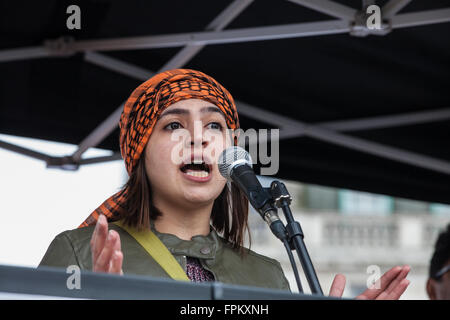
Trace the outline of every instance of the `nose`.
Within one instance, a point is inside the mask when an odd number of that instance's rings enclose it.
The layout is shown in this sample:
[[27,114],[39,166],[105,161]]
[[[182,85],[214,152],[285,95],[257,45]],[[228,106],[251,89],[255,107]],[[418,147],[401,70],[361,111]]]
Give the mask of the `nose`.
[[193,135],[190,143],[191,151],[196,155],[202,156],[201,155],[204,149],[208,146],[209,142],[205,136],[202,132],[198,133],[194,133],[194,135]]
[[208,141],[206,141],[206,140],[202,138],[201,140],[199,139],[200,140],[195,140],[195,138],[192,142],[191,140],[191,146],[194,146],[195,149],[195,146],[203,145],[201,146],[206,147],[208,143]]
[[191,137],[190,138],[190,146],[195,148],[202,147],[206,147],[209,143],[208,139],[205,134],[206,130],[204,130],[203,125],[201,121],[195,121],[193,126],[189,131]]
[[204,149],[209,145],[209,141],[205,134],[206,130],[205,131],[201,123],[196,123],[193,128],[189,131],[190,135],[190,139],[188,139],[189,144],[185,146],[191,149],[191,153],[194,157],[193,162],[195,163],[199,163],[203,162],[203,153]]

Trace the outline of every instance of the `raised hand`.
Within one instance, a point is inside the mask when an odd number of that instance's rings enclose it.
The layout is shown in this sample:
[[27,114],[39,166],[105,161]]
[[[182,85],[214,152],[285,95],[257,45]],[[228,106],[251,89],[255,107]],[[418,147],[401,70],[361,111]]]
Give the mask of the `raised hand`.
[[[387,271],[374,285],[355,298],[358,299],[383,300],[395,300],[399,299],[409,285],[410,281],[406,279],[406,277],[410,270],[410,266],[396,266]],[[338,297],[342,297],[345,287],[346,280],[344,275],[339,274],[335,277],[330,290],[330,296]]]
[[100,215],[96,224],[90,243],[92,255],[92,271],[119,274],[123,274],[122,268],[123,256],[119,234],[113,230],[108,231],[108,224],[105,216]]

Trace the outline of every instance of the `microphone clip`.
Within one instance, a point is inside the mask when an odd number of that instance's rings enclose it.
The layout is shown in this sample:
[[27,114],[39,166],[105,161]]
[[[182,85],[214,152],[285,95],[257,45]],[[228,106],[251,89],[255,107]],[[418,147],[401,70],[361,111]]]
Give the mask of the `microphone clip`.
[[292,201],[292,198],[288,191],[286,187],[282,182],[275,180],[271,183],[271,187],[266,189],[271,193],[273,201],[276,207],[280,208],[284,205],[290,205]]

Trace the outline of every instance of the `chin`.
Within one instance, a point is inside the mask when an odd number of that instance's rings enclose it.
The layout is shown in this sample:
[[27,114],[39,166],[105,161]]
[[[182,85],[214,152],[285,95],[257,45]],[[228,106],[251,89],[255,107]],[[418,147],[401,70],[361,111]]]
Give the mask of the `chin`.
[[215,201],[215,200],[220,194],[220,192],[216,194],[212,194],[210,189],[206,192],[186,192],[184,195],[185,200],[190,203],[195,204],[207,204]]

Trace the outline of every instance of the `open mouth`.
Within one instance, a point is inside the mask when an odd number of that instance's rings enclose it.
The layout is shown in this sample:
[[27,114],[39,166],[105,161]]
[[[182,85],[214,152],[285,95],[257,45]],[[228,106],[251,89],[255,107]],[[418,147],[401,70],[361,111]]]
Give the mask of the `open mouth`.
[[189,164],[183,165],[180,169],[182,172],[193,177],[204,178],[208,177],[211,171],[211,167],[204,162],[200,164]]

